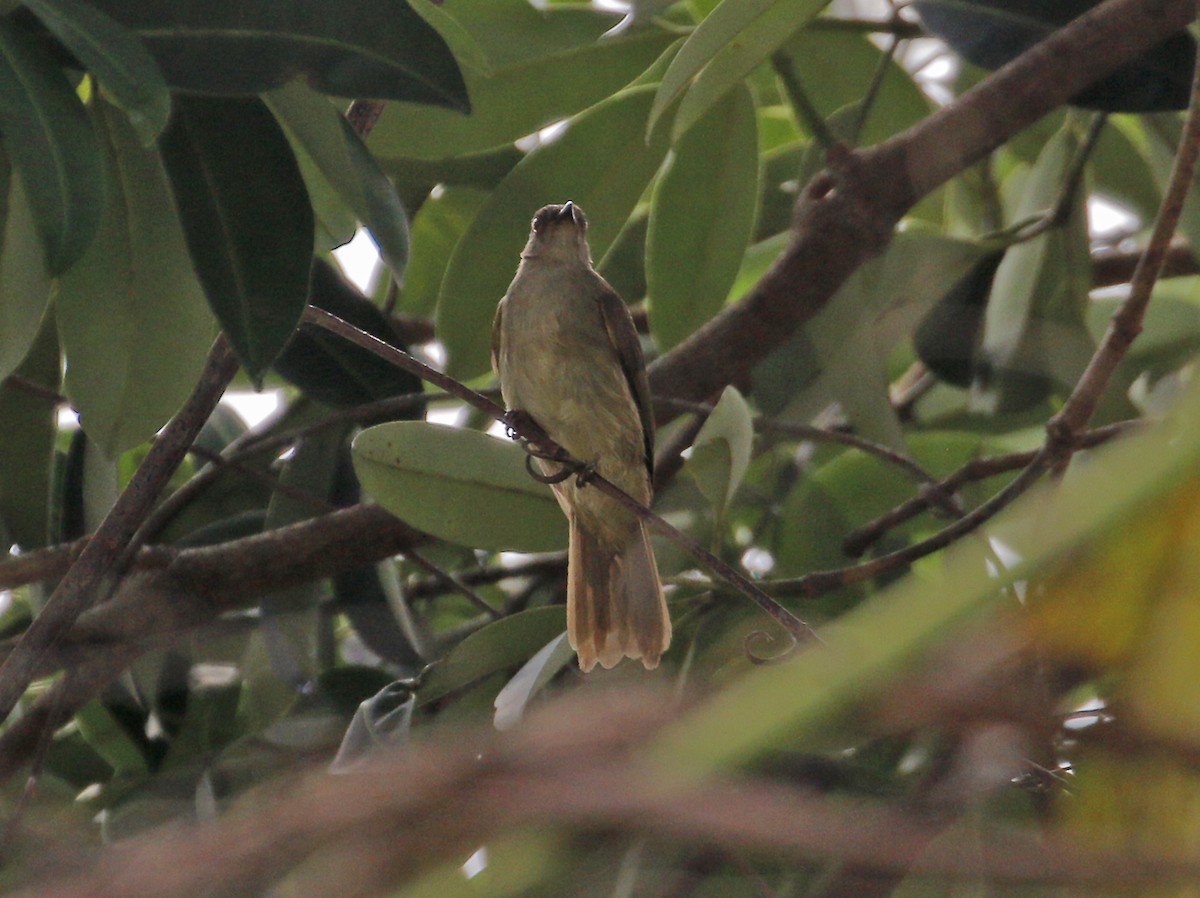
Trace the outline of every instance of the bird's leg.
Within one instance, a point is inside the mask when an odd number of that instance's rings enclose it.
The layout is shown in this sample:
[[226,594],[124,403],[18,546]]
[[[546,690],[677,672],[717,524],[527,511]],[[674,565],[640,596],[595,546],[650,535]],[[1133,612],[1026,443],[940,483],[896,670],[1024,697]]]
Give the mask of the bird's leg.
[[[575,474],[577,487],[583,487],[597,472],[597,462],[581,462],[574,459],[561,447],[545,448],[551,442],[550,437],[528,413],[520,408],[506,411],[504,422],[508,435],[519,443],[527,454],[525,464],[528,475],[539,482],[551,485],[561,483]],[[560,470],[551,474],[539,472],[532,466],[535,459],[552,462],[560,466]],[[533,434],[528,438],[522,434]]]

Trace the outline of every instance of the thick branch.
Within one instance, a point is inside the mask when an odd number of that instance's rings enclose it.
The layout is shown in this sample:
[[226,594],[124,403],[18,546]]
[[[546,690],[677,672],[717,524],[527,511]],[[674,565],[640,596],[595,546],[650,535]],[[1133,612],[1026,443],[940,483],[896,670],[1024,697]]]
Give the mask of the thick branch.
[[1109,0],[1047,39],[920,124],[872,149],[831,156],[830,171],[816,178],[806,189],[797,210],[794,241],[752,291],[650,367],[653,392],[701,402],[732,382],[744,381],[751,370],[821,310],[854,271],[886,246],[896,222],[920,199],[1097,80],[1189,24],[1195,13],[1192,0]]

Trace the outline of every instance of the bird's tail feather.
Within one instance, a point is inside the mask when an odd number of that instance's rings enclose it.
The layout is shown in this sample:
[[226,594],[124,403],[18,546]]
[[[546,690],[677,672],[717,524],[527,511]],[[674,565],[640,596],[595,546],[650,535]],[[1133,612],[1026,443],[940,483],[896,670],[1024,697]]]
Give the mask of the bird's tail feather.
[[654,558],[644,526],[640,525],[627,547],[620,553],[611,552],[571,515],[570,520],[570,548],[568,562],[568,637],[578,654],[581,669],[587,673],[598,662],[605,668],[612,668],[624,657],[640,659],[647,668],[655,668],[671,640],[671,625]]

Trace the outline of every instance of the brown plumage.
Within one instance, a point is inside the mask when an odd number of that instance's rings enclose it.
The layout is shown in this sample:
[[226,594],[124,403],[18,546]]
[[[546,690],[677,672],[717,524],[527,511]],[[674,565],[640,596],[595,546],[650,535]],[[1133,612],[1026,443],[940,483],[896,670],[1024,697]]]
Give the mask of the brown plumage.
[[[653,419],[643,357],[634,325],[624,302],[593,268],[586,239],[586,217],[571,202],[543,207],[537,214],[515,278],[498,306],[492,337],[492,356],[507,407],[528,414],[552,439],[581,461],[596,463],[599,473],[642,503],[651,502],[653,465]],[[569,521],[568,596],[568,634],[584,672],[598,663],[610,669],[624,657],[639,659],[653,669],[670,643],[671,625],[654,558],[642,520],[593,486],[579,486],[573,476],[554,486],[555,495]],[[542,462],[543,470],[554,474],[559,466]]]

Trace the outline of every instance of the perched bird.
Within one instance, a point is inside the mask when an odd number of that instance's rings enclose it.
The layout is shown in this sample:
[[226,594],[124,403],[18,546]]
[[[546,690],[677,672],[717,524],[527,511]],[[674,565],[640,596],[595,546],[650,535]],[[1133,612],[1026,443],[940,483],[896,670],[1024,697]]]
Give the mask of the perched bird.
[[[498,306],[492,336],[492,359],[508,410],[527,416],[576,460],[595,465],[598,473],[644,504],[651,500],[653,464],[653,416],[643,356],[632,319],[623,301],[593,267],[586,236],[587,220],[581,208],[569,203],[545,206],[536,215],[514,279]],[[656,667],[672,636],[669,614],[643,520],[598,489],[572,475],[552,486],[569,523],[567,612],[569,640],[585,673],[598,663],[610,669],[624,657],[640,659],[647,668]],[[552,461],[539,462],[547,474],[561,473],[561,466]]]

